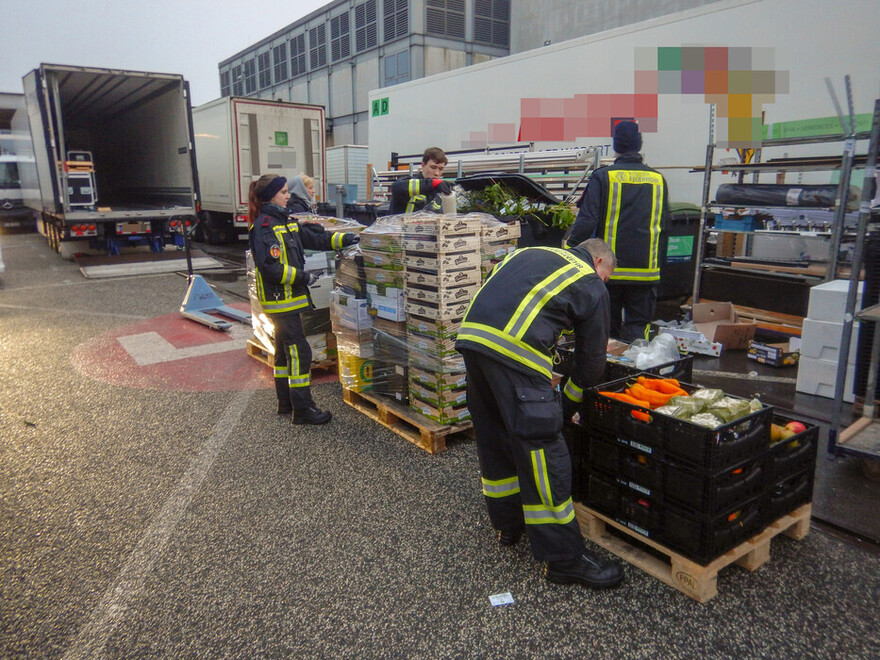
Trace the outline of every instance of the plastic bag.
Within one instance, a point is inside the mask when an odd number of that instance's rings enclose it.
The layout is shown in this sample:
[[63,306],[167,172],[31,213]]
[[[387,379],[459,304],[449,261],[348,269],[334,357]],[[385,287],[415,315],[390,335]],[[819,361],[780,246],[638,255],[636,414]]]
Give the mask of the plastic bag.
[[658,334],[650,343],[640,339],[633,342],[627,350],[623,352],[623,357],[628,358],[638,369],[643,370],[656,366],[678,360],[680,356],[675,338],[668,334]]
[[716,428],[724,423],[721,419],[710,413],[706,412],[697,414],[690,417],[689,421],[698,425],[710,428]]

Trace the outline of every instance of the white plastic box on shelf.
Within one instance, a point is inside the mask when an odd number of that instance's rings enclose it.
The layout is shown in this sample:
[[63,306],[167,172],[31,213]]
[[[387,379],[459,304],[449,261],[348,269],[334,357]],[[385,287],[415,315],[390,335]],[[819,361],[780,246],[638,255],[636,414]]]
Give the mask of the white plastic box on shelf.
[[[796,384],[796,391],[804,393],[833,399],[837,374],[837,361],[802,357],[798,361],[798,374]],[[855,368],[853,364],[848,364],[842,399],[849,404],[854,402],[853,388]]]
[[[843,321],[823,321],[807,318],[803,320],[800,351],[801,357],[832,361],[836,363],[839,357],[843,326]],[[854,323],[852,327],[850,348],[847,362],[851,365],[855,364],[857,352],[858,329],[859,325]]]
[[[849,280],[834,280],[826,283],[813,286],[810,290],[807,318],[818,321],[829,321],[842,323],[846,309],[846,302],[849,285]],[[864,283],[860,281],[857,291],[856,309],[860,309],[861,297]]]

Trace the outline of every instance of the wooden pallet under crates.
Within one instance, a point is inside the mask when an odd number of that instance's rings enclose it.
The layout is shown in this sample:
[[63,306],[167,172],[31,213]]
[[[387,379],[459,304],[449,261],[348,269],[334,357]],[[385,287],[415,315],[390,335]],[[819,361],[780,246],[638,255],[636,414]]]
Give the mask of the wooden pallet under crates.
[[470,420],[451,425],[442,425],[398,402],[393,399],[364,392],[358,392],[343,388],[343,398],[346,403],[432,455],[446,450],[446,437],[461,433],[469,433],[472,426]]
[[[751,572],[770,560],[770,539],[781,533],[799,541],[808,534],[810,525],[811,503],[805,504],[767,526],[763,531],[704,566],[630,530],[612,519],[579,503],[575,503],[576,517],[584,536],[627,562],[700,602],[705,602],[717,595],[717,578],[719,570],[735,563]],[[665,556],[666,560],[661,559],[641,548],[642,543]],[[638,544],[627,542],[620,534],[638,541]],[[609,532],[608,527],[612,528],[616,533]]]

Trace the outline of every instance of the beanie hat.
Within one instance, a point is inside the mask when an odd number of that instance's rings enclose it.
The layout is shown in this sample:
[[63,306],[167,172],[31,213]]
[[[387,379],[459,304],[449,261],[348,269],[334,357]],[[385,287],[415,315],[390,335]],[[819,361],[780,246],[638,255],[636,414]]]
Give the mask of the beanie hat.
[[258,195],[262,202],[269,202],[281,189],[287,182],[286,178],[282,176],[278,176],[269,182]]
[[613,140],[613,148],[616,153],[620,154],[640,151],[642,144],[642,138],[636,123],[631,121],[622,121],[617,123],[614,129]]

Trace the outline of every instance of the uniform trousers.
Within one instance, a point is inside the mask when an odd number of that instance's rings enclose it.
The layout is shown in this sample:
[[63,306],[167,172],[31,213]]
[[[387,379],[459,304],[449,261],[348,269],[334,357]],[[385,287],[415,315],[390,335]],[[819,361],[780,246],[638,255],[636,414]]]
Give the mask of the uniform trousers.
[[539,561],[560,561],[578,557],[584,548],[583,538],[576,520],[571,495],[572,462],[566,443],[562,435],[562,413],[559,395],[547,379],[538,374],[528,375],[480,353],[465,349],[463,354],[467,372],[467,400],[474,427],[484,496],[492,526],[499,530],[515,530],[525,524],[534,557]]
[[630,343],[636,339],[647,339],[647,335],[656,307],[658,285],[656,282],[648,284],[617,284],[612,280],[606,284],[609,293],[611,318],[610,336],[617,339]]
[[274,343],[275,353],[274,373],[276,392],[280,406],[292,405],[293,410],[305,410],[315,405],[310,392],[310,375],[312,352],[305,335],[301,318],[299,312],[287,312],[268,315],[272,320],[275,331]]

